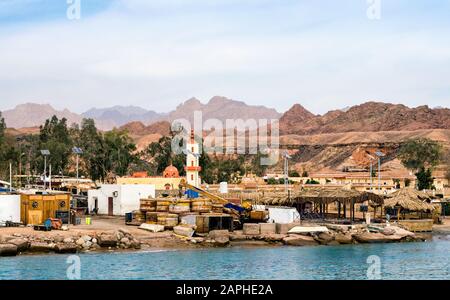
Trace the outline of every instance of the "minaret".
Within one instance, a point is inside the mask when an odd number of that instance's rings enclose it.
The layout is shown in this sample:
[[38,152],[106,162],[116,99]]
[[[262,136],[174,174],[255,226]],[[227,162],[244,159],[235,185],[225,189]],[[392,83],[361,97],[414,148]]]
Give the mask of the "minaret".
[[191,133],[190,140],[187,144],[186,159],[187,157],[185,170],[186,170],[187,183],[196,187],[200,187],[201,183],[201,178],[200,180],[199,172],[201,171],[201,167],[199,165],[199,160],[200,156],[199,145],[195,140],[194,132],[192,129]]

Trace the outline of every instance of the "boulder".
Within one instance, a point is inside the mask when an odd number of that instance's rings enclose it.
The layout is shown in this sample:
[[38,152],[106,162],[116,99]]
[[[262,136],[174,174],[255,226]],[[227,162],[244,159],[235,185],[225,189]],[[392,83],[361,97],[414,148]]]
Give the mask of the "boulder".
[[268,235],[264,235],[264,239],[266,242],[273,243],[278,242],[282,242],[286,235],[282,234],[266,234]]
[[351,234],[350,234],[339,233],[335,235],[335,241],[339,243],[340,244],[352,244],[353,242],[353,238]]
[[314,236],[314,239],[318,242],[323,245],[327,245],[334,241],[335,237],[330,233],[328,232],[323,232]]
[[213,230],[209,232],[208,237],[208,238],[213,239],[215,239],[219,237],[224,237],[229,238],[230,233],[229,232],[228,230]]
[[83,245],[85,242],[86,241],[82,238],[79,238],[76,242],[77,245],[79,246],[83,246]]
[[138,240],[137,239],[133,239],[131,242],[130,247],[136,249],[141,249],[141,242]]
[[22,238],[16,238],[8,241],[9,244],[13,244],[13,245],[17,246],[17,251],[19,252],[23,252],[28,250],[29,246],[29,242],[26,240]]
[[341,233],[345,233],[349,231],[349,227],[348,225],[330,224],[328,224],[324,225],[330,230],[337,231],[335,232]]
[[77,251],[77,245],[74,243],[66,243],[62,244],[57,244],[55,247],[55,252],[60,254],[71,253],[76,253]]
[[93,238],[92,241],[93,244],[97,244],[98,242],[99,241],[95,238]]
[[394,235],[401,236],[403,238],[409,237],[414,238],[415,236],[415,234],[414,233],[399,227],[395,226],[391,226],[387,228],[390,228],[395,231]]
[[85,235],[80,238],[83,239],[85,242],[93,240],[92,239],[92,237],[88,235]]
[[381,233],[376,233],[364,232],[362,233],[355,234],[354,233],[353,238],[360,243],[379,243],[396,242],[401,240],[402,238],[401,236],[397,235],[396,234],[387,236]]
[[102,247],[116,247],[117,245],[118,239],[117,241],[117,236],[113,234],[101,234],[98,238],[98,244]]
[[82,245],[84,249],[88,249],[92,246],[92,242],[91,241],[87,241]]
[[205,239],[201,237],[194,237],[189,240],[193,243],[198,243],[196,244],[204,242]]
[[238,241],[247,240],[247,236],[243,235],[242,232],[232,232],[234,233],[230,233],[229,238],[232,241]]
[[174,233],[181,236],[187,237],[191,237],[193,236],[195,231],[192,227],[188,226],[175,226],[173,229]]
[[30,244],[29,251],[32,252],[41,252],[45,253],[46,252],[50,252],[54,250],[53,245],[49,244],[45,242],[31,242]]
[[228,245],[230,241],[228,236],[217,236],[214,240],[214,245],[216,246],[223,247]]
[[58,235],[54,237],[53,241],[56,243],[60,243],[64,241],[64,238],[62,236]]
[[314,238],[309,236],[297,235],[290,235],[284,238],[283,239],[283,243],[287,245],[294,246],[314,246],[318,245],[318,242],[314,240]]
[[126,244],[130,244],[130,240],[126,237],[125,237],[121,239],[120,242],[121,243]]
[[394,235],[396,233],[395,229],[394,229],[391,227],[387,227],[382,230],[384,231],[381,231],[381,233],[387,236]]
[[130,231],[129,231],[125,229],[124,229],[120,228],[122,229],[117,230],[125,236],[127,236],[131,235]]
[[65,238],[63,241],[63,243],[70,244],[74,243],[73,239],[71,238]]
[[17,246],[13,244],[0,244],[0,257],[3,256],[16,256],[18,251]]
[[13,239],[17,238],[16,237],[8,235],[0,235],[0,243],[6,243],[10,240]]
[[243,234],[246,235],[259,235],[260,233],[260,225],[258,224],[249,223],[245,223],[244,225],[243,223]]
[[260,223],[260,234],[266,235],[269,234],[276,234],[276,224],[274,223]]

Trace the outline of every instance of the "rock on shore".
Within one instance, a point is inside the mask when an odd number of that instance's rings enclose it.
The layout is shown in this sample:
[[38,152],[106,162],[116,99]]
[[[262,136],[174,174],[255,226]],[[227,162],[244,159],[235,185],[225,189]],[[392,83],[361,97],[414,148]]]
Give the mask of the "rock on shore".
[[0,257],[3,256],[16,256],[18,251],[17,248],[17,246],[12,244],[0,244]]

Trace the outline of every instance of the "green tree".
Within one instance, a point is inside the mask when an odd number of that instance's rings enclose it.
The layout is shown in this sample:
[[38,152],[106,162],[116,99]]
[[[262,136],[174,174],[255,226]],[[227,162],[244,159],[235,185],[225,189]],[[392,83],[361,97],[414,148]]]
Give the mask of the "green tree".
[[306,184],[313,184],[316,185],[321,183],[313,179],[308,179],[306,182]]
[[104,137],[104,149],[105,153],[104,162],[104,169],[108,172],[112,172],[119,176],[123,176],[128,174],[129,169],[130,165],[136,161],[136,155],[133,153],[136,151],[136,147],[126,132],[117,130],[113,130],[105,133],[103,139]]
[[180,176],[185,176],[184,164],[185,166],[185,154],[174,154],[172,150],[172,136],[165,136],[160,138],[158,142],[154,142],[149,145],[140,155],[144,159],[151,162],[153,166],[153,175],[161,175],[165,169],[167,167],[171,164],[179,170]]
[[104,146],[103,136],[99,132],[93,119],[83,119],[78,132],[75,130],[71,133],[77,135],[74,137],[75,145],[81,148],[83,152],[81,156],[82,160],[82,170],[88,174],[91,179],[95,181],[99,180],[103,182],[107,176],[106,163],[106,159],[108,161],[107,152]]
[[294,170],[295,171],[290,171],[289,173],[289,177],[300,177],[300,175],[298,171]]
[[433,180],[432,175],[432,169],[441,161],[442,155],[442,145],[437,142],[425,138],[416,139],[407,141],[401,148],[398,156],[402,163],[405,167],[416,172],[416,176],[418,183],[418,190],[428,189],[432,187]]
[[[52,173],[59,173],[63,174],[68,166],[70,157],[72,153],[72,142],[67,125],[67,119],[63,118],[60,121],[55,115],[50,119],[46,120],[45,124],[40,127],[39,142],[39,146],[40,150],[47,149],[51,152],[48,158],[47,163],[52,165]],[[41,166],[43,166],[43,157],[37,156]]]
[[404,145],[401,146],[398,157],[401,161],[405,167],[411,170],[418,170],[422,168],[431,168],[436,166],[440,162],[442,153],[442,147],[440,143],[424,138],[408,140]]
[[430,189],[434,189],[433,183],[434,181],[434,179],[432,175],[431,169],[428,169],[422,168],[415,174],[418,180],[418,188],[419,190]]

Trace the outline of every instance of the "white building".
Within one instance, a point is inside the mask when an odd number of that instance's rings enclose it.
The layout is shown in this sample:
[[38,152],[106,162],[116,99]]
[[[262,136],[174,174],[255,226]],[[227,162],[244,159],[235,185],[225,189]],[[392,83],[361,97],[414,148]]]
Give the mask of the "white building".
[[103,215],[111,215],[122,216],[132,211],[140,209],[140,199],[149,197],[154,198],[155,196],[155,185],[142,185],[138,184],[130,185],[104,184],[97,190],[88,190],[88,204],[89,212],[94,212],[97,208],[97,213]]
[[21,222],[20,221],[20,212],[21,208],[20,195],[2,194],[0,194],[0,224],[2,224],[6,222],[7,221],[11,221],[17,223]]

